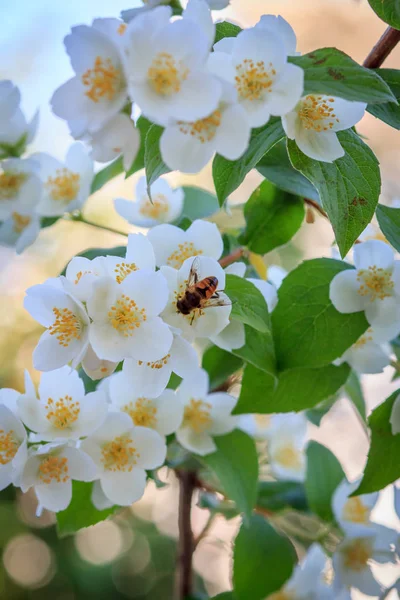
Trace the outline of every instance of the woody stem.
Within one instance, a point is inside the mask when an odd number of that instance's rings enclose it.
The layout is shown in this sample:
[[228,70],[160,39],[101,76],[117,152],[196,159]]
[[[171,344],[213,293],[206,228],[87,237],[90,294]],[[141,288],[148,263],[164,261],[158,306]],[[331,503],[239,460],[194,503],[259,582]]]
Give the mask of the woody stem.
[[385,31],[377,43],[372,49],[364,61],[363,66],[369,68],[374,69],[380,67],[395,47],[400,41],[400,31],[397,30],[389,26]]
[[219,260],[219,264],[224,268],[235,262],[241,258],[245,253],[245,249],[243,248],[237,248],[236,250],[224,257],[223,257]]
[[194,539],[191,522],[191,507],[193,494],[196,488],[196,474],[192,471],[185,471],[176,471],[179,481],[180,490],[179,493],[179,505],[178,522],[179,528],[178,555],[176,593],[177,600],[184,600],[192,595],[193,587],[193,579],[192,560],[195,547]]

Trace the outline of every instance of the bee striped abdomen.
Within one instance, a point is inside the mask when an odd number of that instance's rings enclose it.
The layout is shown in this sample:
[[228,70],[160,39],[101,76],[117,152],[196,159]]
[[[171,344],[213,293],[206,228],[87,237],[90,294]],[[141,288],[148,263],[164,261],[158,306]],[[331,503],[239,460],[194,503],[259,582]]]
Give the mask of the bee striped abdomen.
[[202,297],[207,299],[211,297],[215,292],[217,288],[218,284],[218,278],[211,276],[202,280],[196,285],[196,289]]

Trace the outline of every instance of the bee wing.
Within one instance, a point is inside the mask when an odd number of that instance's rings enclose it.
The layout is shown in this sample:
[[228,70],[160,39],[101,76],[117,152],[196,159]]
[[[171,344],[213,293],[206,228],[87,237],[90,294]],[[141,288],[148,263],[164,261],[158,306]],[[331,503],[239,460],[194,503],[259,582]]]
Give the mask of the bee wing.
[[214,295],[204,303],[203,308],[213,307],[224,306],[230,306],[233,304],[230,300],[226,295],[222,296],[218,295],[218,296]]
[[200,261],[199,257],[195,257],[191,266],[188,279],[187,287],[190,287],[196,284],[199,280],[198,272],[200,267]]

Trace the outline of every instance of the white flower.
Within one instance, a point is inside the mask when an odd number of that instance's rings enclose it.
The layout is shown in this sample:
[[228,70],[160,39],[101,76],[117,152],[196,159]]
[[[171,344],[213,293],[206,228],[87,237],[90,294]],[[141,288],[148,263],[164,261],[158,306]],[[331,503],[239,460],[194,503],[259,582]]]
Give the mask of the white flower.
[[181,215],[183,207],[184,195],[182,188],[171,188],[167,181],[162,178],[157,179],[151,186],[151,201],[148,195],[146,177],[142,176],[138,181],[135,191],[136,199],[134,201],[118,198],[114,200],[114,206],[119,215],[128,221],[128,223],[142,227],[153,227],[161,223],[169,223],[176,220]]
[[93,163],[85,148],[79,141],[69,147],[64,164],[46,153],[38,153],[33,156],[40,166],[40,176],[43,183],[43,193],[38,208],[39,214],[46,216],[57,216],[81,208],[84,203],[90,195],[90,188],[93,177]]
[[31,450],[21,475],[20,486],[24,493],[33,486],[37,497],[40,507],[56,512],[67,509],[72,497],[72,480],[85,481],[93,481],[97,476],[97,468],[91,458],[81,450],[64,444],[49,443]]
[[16,400],[15,395],[19,396],[19,394],[13,390],[6,390],[4,389],[0,391],[0,492],[12,483],[16,486],[19,482],[18,478],[21,470],[24,465],[27,457],[27,436],[26,431],[22,423],[13,410],[7,405],[12,397],[12,402],[15,406]]
[[271,424],[271,420],[272,416],[267,414],[243,414],[238,417],[238,428],[244,431],[249,435],[257,440],[264,440],[269,438]]
[[40,180],[38,176],[38,165],[36,161],[32,159],[27,159],[11,158],[0,163],[0,221],[8,219],[15,213],[19,215],[28,215],[32,213],[40,199],[42,188]]
[[93,484],[91,498],[92,503],[97,510],[101,511],[112,507],[114,503],[109,500],[104,493],[101,487],[101,484],[99,480],[96,480]]
[[103,127],[98,131],[89,136],[86,140],[92,147],[91,157],[98,162],[107,162],[113,160],[122,154],[123,156],[123,165],[125,170],[128,171],[135,159],[140,146],[140,133],[131,119],[125,114],[117,114]]
[[174,268],[179,269],[189,257],[202,256],[210,257],[217,260],[221,257],[223,250],[223,244],[222,237],[216,224],[200,220],[195,220],[185,232],[178,227],[168,224],[159,225],[150,230],[147,236],[154,249],[156,260],[156,265],[160,267],[166,265]]
[[230,4],[230,0],[206,0],[211,10],[221,10],[225,8]]
[[394,495],[394,505],[397,516],[400,520],[400,487],[395,486],[393,487]]
[[167,386],[172,373],[176,373],[179,377],[184,378],[191,377],[197,370],[199,366],[199,360],[196,352],[192,345],[179,335],[174,334],[173,341],[170,350],[164,357],[157,361],[138,361],[131,359],[125,359],[123,367],[123,371],[129,379],[133,390],[137,393],[144,396],[155,397],[159,396]]
[[156,430],[161,436],[165,436],[175,432],[182,422],[183,414],[183,406],[173,390],[166,389],[157,397],[150,398],[142,396],[136,389],[132,387],[130,377],[124,372],[120,372],[113,377],[110,383],[109,393],[111,400],[111,407],[127,414],[132,419],[133,425],[140,427],[145,427]]
[[[34,243],[40,232],[41,227],[40,222],[40,218],[35,211],[35,206],[27,212],[23,214],[16,211],[13,211],[12,215],[0,224],[0,245],[2,245],[14,248],[18,254],[22,253],[26,248]],[[26,200],[30,203],[30,199]]]
[[210,59],[213,72],[236,87],[238,102],[246,111],[251,127],[258,127],[267,123],[271,115],[281,116],[294,109],[302,94],[304,74],[302,69],[287,62],[287,53],[283,39],[271,30],[265,32],[262,28],[258,27],[241,31],[236,38],[225,38],[213,46],[215,51]]
[[289,139],[294,139],[302,152],[311,158],[325,162],[331,162],[345,155],[345,153],[337,137],[336,132],[351,128],[362,119],[366,108],[366,103],[348,101],[340,98],[322,95],[309,94],[301,99],[293,110],[282,117],[282,124]]
[[206,67],[209,50],[209,40],[200,27],[189,19],[181,19],[170,23],[171,10],[167,7],[158,7],[150,12],[139,16],[129,23],[126,33],[127,64],[130,93],[146,117],[162,125],[166,125],[170,119],[193,121],[207,116],[217,108],[221,93],[221,87],[218,81],[208,72]]
[[276,289],[279,289],[284,279],[288,273],[285,269],[278,265],[269,265],[267,269],[267,280],[274,285]]
[[307,435],[308,425],[306,417],[302,414],[294,413],[289,413],[285,414],[279,414],[271,416],[268,449],[269,461],[273,474],[279,479],[297,481],[304,481],[306,467],[305,448],[307,440]]
[[[347,362],[358,374],[367,373],[378,373],[383,372],[383,369],[390,364],[390,356],[392,352],[391,348],[389,344],[382,344],[382,339],[375,341],[373,328],[369,328],[342,356],[334,361],[335,366]],[[392,336],[389,331],[390,338]]]
[[370,533],[347,538],[340,544],[333,556],[333,565],[335,573],[335,583],[340,589],[343,585],[348,588],[355,587],[363,593],[369,596],[380,596],[383,587],[376,581],[371,570],[370,564],[371,560],[379,563],[396,562],[395,554],[392,549],[396,538],[396,532],[382,526],[374,525],[371,529]]
[[399,395],[394,402],[391,414],[390,421],[393,435],[396,435],[400,433],[400,395]]
[[51,105],[54,113],[59,117],[67,121],[73,138],[79,138],[87,134],[92,134],[98,131],[113,117],[119,113],[127,101],[127,88],[121,53],[118,45],[114,43],[110,36],[100,29],[98,21],[91,27],[83,25],[73,27],[71,33],[64,40],[75,76],[56,90],[51,100]]
[[99,391],[95,391],[86,395],[83,382],[76,371],[65,366],[49,373],[42,374],[39,386],[39,400],[35,394],[27,393],[21,395],[18,401],[19,412],[22,420],[29,429],[40,435],[35,436],[36,441],[52,441],[64,438],[74,440],[89,435],[103,423],[107,414],[107,402],[105,394]]
[[193,258],[188,258],[179,270],[166,266],[160,268],[167,281],[169,290],[169,297],[167,305],[162,315],[163,319],[171,326],[181,330],[186,338],[192,340],[196,337],[210,337],[217,334],[228,325],[231,311],[231,305],[229,299],[222,291],[225,286],[225,273],[217,261],[211,258],[202,256],[198,258],[199,264],[198,275],[199,281],[207,277],[215,277],[217,281],[216,291],[224,305],[200,307],[195,309],[186,315],[178,311],[176,303],[184,297],[189,278],[189,274],[193,264]]
[[10,119],[5,121],[2,119],[3,115],[0,118],[0,159],[10,154],[10,149],[20,155],[25,149],[27,144],[31,143],[36,133],[39,121],[39,112],[37,111],[31,121],[28,123],[23,113],[19,107]]
[[82,363],[81,365],[86,374],[93,380],[98,380],[108,376],[112,374],[115,370],[118,364],[117,362],[109,361],[99,358],[94,351],[89,343],[86,353],[82,359]]
[[238,401],[227,393],[208,393],[209,387],[208,374],[201,368],[195,377],[183,381],[177,391],[177,395],[184,407],[184,415],[182,424],[176,433],[176,439],[185,449],[202,456],[214,452],[217,448],[212,436],[224,435],[234,430],[238,418],[231,416],[231,412]]
[[20,101],[20,93],[18,87],[13,84],[10,80],[2,80],[0,83],[0,123],[6,122],[13,117],[19,107]]
[[121,18],[127,23],[128,23],[141,14],[150,11],[157,6],[168,5],[170,2],[170,0],[142,0],[145,4],[141,7],[129,9],[121,11]]
[[296,50],[297,41],[295,32],[289,23],[284,18],[279,15],[262,15],[259,21],[255,26],[256,29],[259,29],[264,32],[272,33],[280,37],[284,44],[286,52],[288,56],[294,56],[299,54]]
[[386,243],[375,240],[370,240],[356,245],[353,252],[355,269],[348,269],[337,274],[333,279],[330,285],[330,298],[334,306],[339,312],[346,313],[358,312],[364,310],[367,321],[374,327],[374,337],[376,341],[392,339],[400,332],[400,261],[394,261],[394,252]]
[[305,557],[301,563],[296,566],[290,578],[279,591],[268,596],[265,600],[324,600],[330,598],[330,591],[323,581],[324,569],[326,568],[327,558],[323,550],[319,544],[315,543],[309,548]]
[[89,339],[94,351],[99,358],[115,362],[131,357],[137,360],[156,361],[167,355],[172,343],[172,334],[169,328],[159,316],[166,304],[168,297],[168,286],[162,274],[143,269],[138,271],[133,271],[119,283],[110,277],[102,277],[93,282],[93,292],[87,303],[88,313],[93,321],[90,326]]
[[183,12],[182,17],[184,21],[190,21],[199,26],[204,34],[208,38],[209,44],[209,50],[211,50],[215,37],[215,25],[212,18],[209,3],[205,0],[189,0],[187,6]]
[[350,497],[353,492],[358,488],[360,482],[358,481],[351,483],[344,479],[335,491],[332,500],[332,508],[337,522],[346,534],[354,536],[358,534],[367,534],[371,532],[370,514],[378,499],[379,493],[377,492],[358,496]]
[[105,424],[92,435],[82,442],[81,448],[92,457],[100,472],[100,482],[103,493],[114,504],[127,506],[140,499],[143,495],[146,483],[146,474],[145,469],[155,469],[163,464],[166,454],[166,447],[164,439],[155,431],[144,427],[134,427],[131,419],[127,414],[119,413],[110,413]]
[[73,368],[78,365],[87,351],[89,319],[84,306],[76,299],[64,290],[60,281],[56,280],[28,288],[24,302],[24,306],[34,319],[47,329],[42,335],[33,353],[33,362],[36,369],[43,371],[49,371],[60,368],[72,361]]

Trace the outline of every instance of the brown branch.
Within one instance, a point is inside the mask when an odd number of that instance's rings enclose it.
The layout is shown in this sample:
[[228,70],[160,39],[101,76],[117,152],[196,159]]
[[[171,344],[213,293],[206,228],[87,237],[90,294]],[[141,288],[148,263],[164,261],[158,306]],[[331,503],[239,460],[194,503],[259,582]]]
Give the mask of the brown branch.
[[179,481],[180,486],[179,501],[179,513],[178,517],[179,533],[178,549],[179,553],[177,568],[177,593],[176,595],[178,600],[183,600],[192,595],[193,580],[192,559],[195,546],[191,524],[191,510],[192,498],[196,485],[197,478],[195,473],[191,471],[176,471]]
[[240,259],[245,253],[245,249],[243,248],[238,248],[228,255],[224,257],[223,257],[218,261],[222,268],[226,267]]
[[328,215],[327,214],[324,210],[316,201],[306,198],[304,198],[304,202],[307,206],[311,207],[316,210],[319,214],[325,218],[329,219]]
[[377,43],[372,49],[365,60],[362,66],[373,69],[380,67],[395,47],[400,41],[400,31],[396,30],[389,26],[385,31]]

